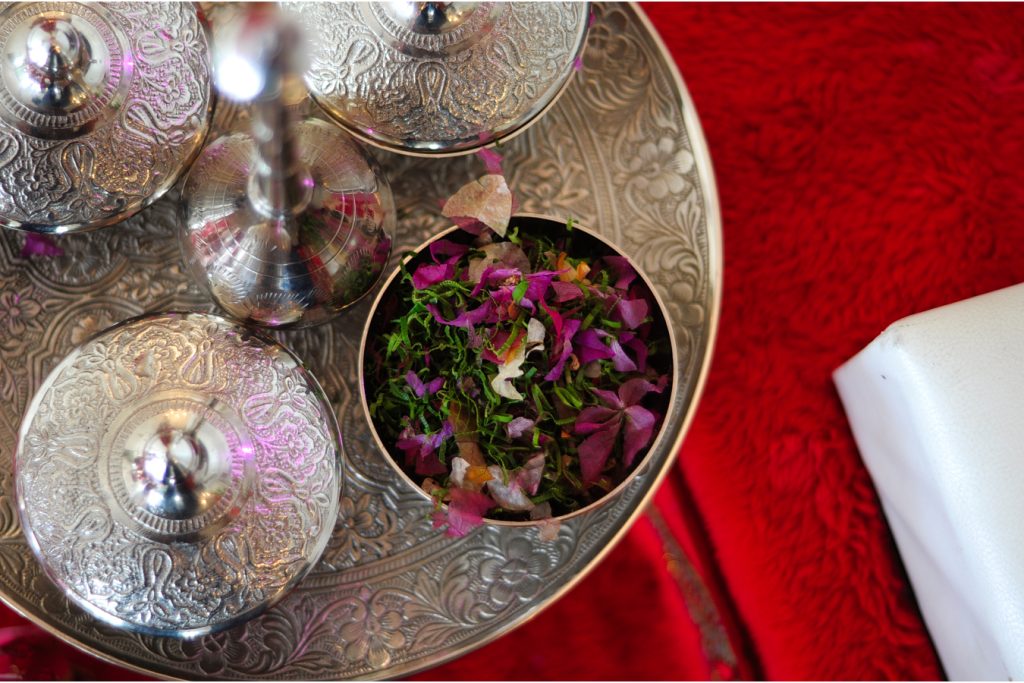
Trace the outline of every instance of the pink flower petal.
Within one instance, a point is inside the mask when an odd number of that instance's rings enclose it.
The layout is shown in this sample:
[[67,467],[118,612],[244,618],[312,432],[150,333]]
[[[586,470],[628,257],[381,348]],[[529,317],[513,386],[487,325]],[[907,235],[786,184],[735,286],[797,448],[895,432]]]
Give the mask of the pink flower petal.
[[531,496],[536,495],[543,477],[546,458],[544,453],[540,452],[533,456],[525,463],[523,467],[516,472],[515,477],[517,483],[525,492]]
[[49,236],[40,234],[28,234],[20,253],[21,258],[29,258],[34,256],[51,257],[61,256],[65,253],[63,249],[54,242]]
[[486,482],[485,486],[492,499],[502,508],[512,511],[527,511],[535,507],[518,480],[518,472],[509,474],[509,479],[506,483],[503,478],[504,474],[500,466],[493,465],[488,468],[492,478]]
[[440,239],[431,242],[428,249],[431,256],[436,263],[441,263],[441,257],[449,257],[449,261],[453,257],[459,257],[466,253],[469,249],[468,245],[462,244],[446,239]]
[[626,290],[635,278],[637,274],[630,262],[626,258],[619,256],[605,256],[602,261],[609,266],[615,272],[617,279],[614,286],[618,289]]
[[575,433],[582,435],[590,434],[603,429],[610,429],[613,425],[617,425],[620,420],[620,412],[616,409],[597,406],[592,406],[582,409],[578,415],[574,424],[574,429]]
[[[485,494],[464,489],[452,488],[450,492],[451,499],[448,504],[447,517],[446,521],[448,525],[447,535],[453,537],[460,537],[465,535],[473,529],[482,525],[483,521],[483,515],[494,506],[494,502]],[[437,526],[437,518],[434,525]]]
[[438,264],[431,264],[427,263],[419,266],[413,275],[412,280],[414,288],[418,289],[424,289],[454,277],[454,263]]
[[622,404],[626,406],[636,405],[647,394],[652,392],[659,393],[664,389],[667,383],[667,376],[662,376],[655,385],[642,378],[635,378],[627,381],[620,386],[618,390],[618,396]]
[[637,371],[637,367],[633,360],[629,358],[618,341],[614,336],[611,340],[610,347],[613,354],[612,358],[613,366],[618,372],[628,373]]
[[621,400],[618,394],[612,391],[594,388],[590,390],[608,406],[618,409],[622,409],[626,406]]
[[505,267],[501,266],[487,266],[481,274],[479,280],[469,296],[476,297],[484,287],[499,283],[509,278],[517,276],[522,276],[520,270],[516,268]]
[[633,405],[624,410],[626,416],[623,449],[623,462],[627,467],[631,465],[637,453],[649,445],[658,419],[656,414],[638,405]]
[[506,430],[507,436],[511,439],[517,439],[523,437],[529,429],[531,435],[535,425],[535,421],[524,417],[516,417],[506,425]]
[[554,281],[551,286],[554,289],[556,302],[561,303],[578,299],[582,297],[583,293],[579,286],[571,282]]
[[407,383],[412,389],[416,397],[423,397],[426,387],[415,372],[409,371],[405,378]]
[[614,353],[601,339],[596,330],[589,328],[575,336],[573,341],[575,352],[581,364],[586,364],[596,360],[608,359],[613,357]]
[[490,301],[484,301],[486,302],[474,310],[460,312],[453,320],[446,320],[436,306],[432,304],[427,304],[426,307],[438,323],[452,326],[468,328],[486,321],[489,316],[494,312],[493,307]]
[[583,484],[589,486],[598,480],[615,444],[620,428],[619,422],[615,421],[612,425],[607,428],[595,432],[581,443],[578,450]]
[[624,343],[625,347],[631,349],[635,355],[637,370],[642,373],[646,371],[649,351],[645,343],[639,337],[635,337]]
[[475,153],[483,161],[486,172],[489,174],[503,175],[502,164],[503,156],[492,148],[482,148]]
[[648,303],[643,299],[634,299],[628,300],[624,299],[619,301],[616,311],[619,319],[625,324],[628,329],[635,329],[642,324],[649,311]]
[[574,319],[569,319],[564,322],[560,338],[556,340],[555,349],[557,356],[556,362],[544,378],[547,381],[555,381],[561,377],[566,363],[575,350],[572,340],[581,325],[581,321]]

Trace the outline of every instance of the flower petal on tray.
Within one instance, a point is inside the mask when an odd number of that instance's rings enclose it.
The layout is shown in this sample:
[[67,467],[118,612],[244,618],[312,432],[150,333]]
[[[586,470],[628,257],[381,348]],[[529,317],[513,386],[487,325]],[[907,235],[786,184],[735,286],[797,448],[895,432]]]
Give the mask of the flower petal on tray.
[[445,203],[442,213],[445,217],[476,220],[489,227],[501,236],[505,236],[512,213],[513,207],[512,194],[504,176],[496,174],[488,174],[463,186]]

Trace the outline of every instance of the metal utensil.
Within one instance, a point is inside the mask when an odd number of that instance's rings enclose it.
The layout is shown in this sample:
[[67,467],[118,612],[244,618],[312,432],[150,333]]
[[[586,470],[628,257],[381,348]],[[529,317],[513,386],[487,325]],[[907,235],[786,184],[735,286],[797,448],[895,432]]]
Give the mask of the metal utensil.
[[325,122],[312,119],[297,121],[289,103],[301,98],[302,37],[298,26],[270,10],[256,6],[223,32],[224,43],[216,48],[218,87],[227,98],[252,102],[252,133],[223,136],[205,149],[191,170],[182,191],[183,255],[194,277],[208,288],[214,300],[233,318],[271,327],[312,325],[325,322],[364,295],[379,279],[390,253],[396,213],[389,185],[373,159],[349,135]]

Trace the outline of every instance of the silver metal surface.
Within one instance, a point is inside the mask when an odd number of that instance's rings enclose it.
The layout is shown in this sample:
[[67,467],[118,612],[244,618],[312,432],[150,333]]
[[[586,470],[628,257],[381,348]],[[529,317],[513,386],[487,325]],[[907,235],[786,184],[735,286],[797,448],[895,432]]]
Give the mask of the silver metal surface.
[[110,328],[71,352],[44,380],[23,421],[15,463],[17,494],[23,531],[48,575],[71,599],[100,620],[132,631],[169,636],[194,637],[226,629],[258,614],[280,599],[314,564],[326,546],[337,514],[340,483],[340,438],[332,410],[317,383],[285,348],[218,317],[205,314],[163,314],[134,319]]
[[88,230],[121,221],[150,204],[170,188],[197,153],[208,129],[212,101],[207,37],[193,5],[186,3],[87,3],[61,2],[10,3],[0,9],[0,226],[41,233],[61,233]]
[[[21,259],[22,234],[0,234],[0,597],[36,622],[95,654],[159,675],[186,678],[291,680],[357,677],[393,678],[446,661],[508,632],[572,587],[623,533],[670,467],[697,403],[714,340],[720,299],[722,244],[720,217],[710,161],[696,113],[670,57],[640,11],[629,5],[599,3],[578,78],[539,123],[501,148],[508,177],[524,211],[574,217],[615,242],[648,274],[662,298],[677,342],[676,397],[667,414],[667,434],[645,471],[612,505],[564,524],[555,542],[539,543],[534,530],[486,528],[454,541],[431,528],[427,506],[415,491],[396,482],[383,454],[375,448],[359,402],[357,371],[362,322],[370,303],[366,298],[342,318],[321,326],[277,334],[310,366],[331,401],[344,435],[345,488],[331,541],[315,569],[276,607],[238,628],[191,641],[133,635],[108,628],[72,604],[46,579],[26,544],[14,508],[11,462],[18,423],[31,395],[55,363],[91,332],[145,310],[211,306],[179,266],[175,199],[164,199],[116,229],[61,239],[63,256]],[[430,159],[380,154],[398,200],[399,223],[392,260],[450,224],[440,215],[439,202],[484,170],[477,157]],[[221,131],[248,127],[246,111],[233,105],[219,108],[215,124]],[[208,14],[215,25],[220,11],[215,4]]]
[[236,30],[219,34],[227,44],[218,45],[218,81],[230,95],[252,99],[251,133],[223,136],[205,149],[189,173],[182,191],[182,250],[191,271],[225,312],[237,319],[271,327],[315,325],[327,321],[366,294],[379,279],[389,258],[396,217],[390,186],[374,160],[347,133],[321,120],[298,121],[288,95],[302,85],[295,64],[301,40],[299,30],[271,13],[255,12],[240,16]]
[[300,16],[315,41],[306,81],[314,98],[333,118],[367,141],[398,152],[431,155],[463,154],[514,134],[541,115],[553,102],[573,75],[584,43],[590,15],[589,4],[577,2],[293,2],[285,4]]

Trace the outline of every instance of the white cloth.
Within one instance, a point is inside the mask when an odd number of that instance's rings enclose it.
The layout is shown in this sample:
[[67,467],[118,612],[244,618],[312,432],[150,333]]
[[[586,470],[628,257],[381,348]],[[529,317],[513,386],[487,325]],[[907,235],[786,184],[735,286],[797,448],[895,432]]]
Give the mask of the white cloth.
[[876,486],[929,629],[950,679],[1001,680],[1024,678],[1024,285],[1019,285],[903,319],[892,326],[833,374],[862,456]]

